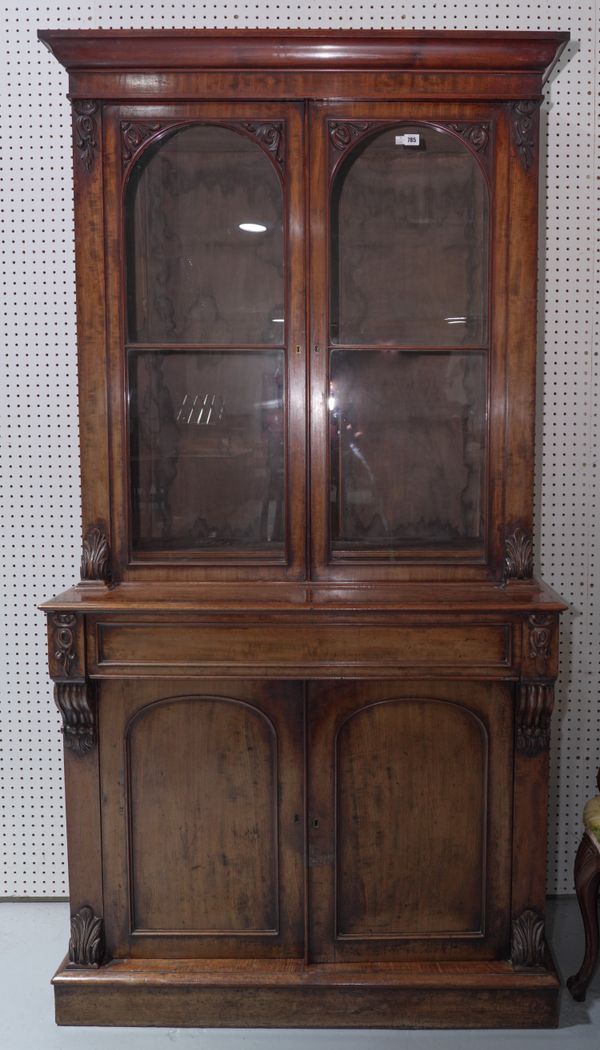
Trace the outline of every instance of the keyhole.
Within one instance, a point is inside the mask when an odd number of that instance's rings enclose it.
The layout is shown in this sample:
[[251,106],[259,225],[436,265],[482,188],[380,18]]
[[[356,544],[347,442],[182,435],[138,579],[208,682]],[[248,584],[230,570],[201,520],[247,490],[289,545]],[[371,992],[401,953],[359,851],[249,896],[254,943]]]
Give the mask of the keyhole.
[[312,820],[312,827],[316,829],[318,829],[320,825],[320,820],[316,818]]

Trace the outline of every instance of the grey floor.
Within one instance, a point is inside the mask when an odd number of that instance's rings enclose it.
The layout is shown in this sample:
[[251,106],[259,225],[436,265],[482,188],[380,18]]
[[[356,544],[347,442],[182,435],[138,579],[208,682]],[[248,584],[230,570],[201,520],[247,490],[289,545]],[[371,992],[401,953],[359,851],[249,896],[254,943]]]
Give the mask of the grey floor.
[[[63,903],[15,903],[0,901],[0,981],[2,1012],[0,1024],[0,1047],[4,1050],[69,1050],[76,1047],[88,1050],[171,1050],[176,1047],[204,1050],[275,1050],[339,1050],[454,1050],[484,1047],[488,1050],[545,1050],[549,1047],[565,1050],[600,1050],[600,971],[590,987],[586,1004],[576,1005],[567,993],[563,993],[560,1029],[548,1031],[405,1032],[401,1031],[309,1031],[214,1029],[105,1029],[57,1028],[54,1023],[52,994],[48,979],[65,953],[68,924],[68,905]],[[549,903],[549,934],[562,979],[578,968],[582,952],[583,934],[576,903],[572,898]]]

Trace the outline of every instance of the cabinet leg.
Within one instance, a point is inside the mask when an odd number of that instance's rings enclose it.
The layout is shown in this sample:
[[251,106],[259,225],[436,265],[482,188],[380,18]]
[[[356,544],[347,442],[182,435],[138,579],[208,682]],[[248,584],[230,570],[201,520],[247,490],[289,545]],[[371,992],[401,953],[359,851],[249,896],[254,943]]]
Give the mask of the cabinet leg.
[[587,834],[585,834],[577,852],[575,863],[575,886],[583,921],[585,936],[585,951],[584,958],[578,973],[568,979],[567,986],[572,996],[577,1001],[582,1003],[585,999],[587,988],[592,977],[598,960],[599,946],[599,929],[597,907],[598,890],[600,883],[600,852],[594,845]]

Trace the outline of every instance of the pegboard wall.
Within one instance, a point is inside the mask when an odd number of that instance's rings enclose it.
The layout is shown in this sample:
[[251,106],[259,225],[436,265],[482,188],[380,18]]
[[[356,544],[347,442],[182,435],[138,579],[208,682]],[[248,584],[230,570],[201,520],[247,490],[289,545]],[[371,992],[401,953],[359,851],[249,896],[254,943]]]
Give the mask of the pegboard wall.
[[44,618],[35,604],[77,580],[80,545],[70,107],[66,98],[67,74],[36,40],[37,28],[284,27],[570,30],[572,41],[545,95],[542,150],[546,154],[542,206],[539,409],[537,473],[537,568],[571,605],[563,620],[561,666],[553,737],[548,885],[549,893],[572,893],[572,862],[580,835],[580,815],[600,759],[600,605],[593,602],[599,579],[600,555],[597,545],[599,425],[598,285],[599,281],[597,64],[599,21],[595,0],[529,2],[525,0],[393,3],[201,3],[188,0],[169,3],[71,3],[60,0],[35,6],[10,0],[4,6],[1,48],[2,203],[3,387],[0,426],[3,675],[0,687],[0,799],[2,806],[0,896],[62,896],[68,892],[65,857],[61,740],[47,672]]

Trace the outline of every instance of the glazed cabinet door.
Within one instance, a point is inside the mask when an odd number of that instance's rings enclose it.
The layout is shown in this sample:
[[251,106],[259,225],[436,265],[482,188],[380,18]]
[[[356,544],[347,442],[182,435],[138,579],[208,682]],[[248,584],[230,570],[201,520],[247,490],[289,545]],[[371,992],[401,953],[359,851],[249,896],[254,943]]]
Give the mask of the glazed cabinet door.
[[494,959],[508,957],[510,917],[510,877],[513,745],[512,687],[506,683],[370,682],[316,683],[309,687],[308,726],[310,957],[312,961],[363,961]]
[[478,104],[358,103],[315,103],[312,108],[311,171],[311,437],[313,573],[322,580],[479,578],[498,573],[501,562],[501,477],[495,466],[503,456],[505,288],[499,278],[506,266],[508,132],[502,108]]
[[115,572],[125,579],[272,579],[304,576],[305,425],[304,418],[305,362],[304,237],[302,107],[292,104],[200,103],[174,106],[108,107],[106,165],[108,243],[120,249],[108,252],[108,332],[111,415],[112,526]]
[[303,954],[303,800],[302,689],[299,684],[207,681],[114,681],[101,683],[98,709],[101,764],[102,827],[107,947],[111,957],[164,958],[291,957]]

